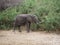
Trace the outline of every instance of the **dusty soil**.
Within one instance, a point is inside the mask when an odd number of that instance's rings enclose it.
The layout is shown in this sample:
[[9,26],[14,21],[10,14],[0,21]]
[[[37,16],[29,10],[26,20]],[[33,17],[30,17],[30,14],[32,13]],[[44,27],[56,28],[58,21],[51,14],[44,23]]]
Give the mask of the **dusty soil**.
[[11,30],[9,31],[0,31],[0,45],[60,45],[60,35],[53,33],[39,32],[41,31],[37,32],[32,32],[28,33],[25,31],[20,32],[16,31],[15,33]]

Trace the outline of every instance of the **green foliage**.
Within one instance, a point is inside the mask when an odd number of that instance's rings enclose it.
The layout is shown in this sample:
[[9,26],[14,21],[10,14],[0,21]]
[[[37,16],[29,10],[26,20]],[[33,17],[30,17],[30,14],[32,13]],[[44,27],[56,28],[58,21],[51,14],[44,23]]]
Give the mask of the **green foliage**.
[[60,19],[58,14],[58,16],[56,15],[47,15],[49,16],[45,16],[44,25],[43,23],[44,27],[45,28],[49,31],[50,30],[55,30],[59,28],[60,28],[60,23],[59,25],[60,21],[59,22]]
[[[58,0],[24,0],[23,3],[17,6],[9,8],[3,11],[2,14],[0,11],[0,21],[2,21],[3,25],[0,26],[0,28],[4,28],[3,27],[5,28],[7,26],[8,27],[12,25],[10,23],[12,23],[13,19],[16,15],[20,13],[20,14],[24,13],[25,14],[33,14],[37,15],[40,21],[44,21],[40,24],[39,23],[40,28],[41,28],[45,29],[49,31],[50,30],[56,30],[60,29],[60,1]],[[36,29],[36,26],[38,25],[33,24],[32,27]],[[4,21],[4,22],[3,23],[3,21]],[[6,23],[6,21],[7,21],[7,22]],[[9,24],[8,22],[9,21]]]
[[19,12],[16,11],[16,7],[11,7],[1,12],[0,13],[0,29],[8,29],[12,27],[14,18]]

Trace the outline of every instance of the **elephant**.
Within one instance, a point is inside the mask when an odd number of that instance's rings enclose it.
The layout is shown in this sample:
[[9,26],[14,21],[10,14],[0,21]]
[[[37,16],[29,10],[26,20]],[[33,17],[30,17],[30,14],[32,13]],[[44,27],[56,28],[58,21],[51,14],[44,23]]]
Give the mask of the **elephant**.
[[30,32],[30,27],[31,23],[39,24],[39,21],[37,16],[36,15],[28,14],[19,14],[21,15],[17,15],[14,20],[14,30],[15,32],[15,28],[18,27],[19,31],[20,32],[21,32],[20,28],[22,25],[26,25],[27,29],[27,32]]

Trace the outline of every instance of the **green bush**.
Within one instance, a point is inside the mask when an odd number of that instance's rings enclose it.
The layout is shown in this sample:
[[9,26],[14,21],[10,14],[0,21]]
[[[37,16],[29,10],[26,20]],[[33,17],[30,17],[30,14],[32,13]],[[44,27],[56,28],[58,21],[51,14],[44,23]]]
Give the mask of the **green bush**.
[[56,14],[46,16],[45,19],[44,26],[48,31],[51,30],[59,30],[60,28],[60,17],[59,19],[60,15],[58,15],[55,13]]
[[10,29],[8,28],[12,27],[14,18],[19,12],[16,11],[16,7],[11,7],[5,10],[0,13],[0,29]]

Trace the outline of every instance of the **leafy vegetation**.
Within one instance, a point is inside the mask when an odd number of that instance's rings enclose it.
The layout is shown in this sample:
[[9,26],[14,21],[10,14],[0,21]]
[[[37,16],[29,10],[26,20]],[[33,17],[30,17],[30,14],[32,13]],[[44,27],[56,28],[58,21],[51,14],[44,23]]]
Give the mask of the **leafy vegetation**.
[[[14,17],[18,14],[23,14],[21,13],[28,14],[34,14],[38,16],[39,20],[43,21],[40,25],[39,23],[40,28],[41,30],[41,28],[49,31],[50,30],[59,30],[60,28],[60,0],[24,0],[23,3],[17,6],[8,8],[5,10],[1,12],[0,13],[0,22],[1,26],[0,24],[0,29],[7,29],[7,27],[10,28],[12,24],[11,24],[13,20]],[[32,27],[34,27],[33,25]],[[1,23],[2,23],[2,24],[1,25]],[[35,27],[36,29],[36,26]]]

